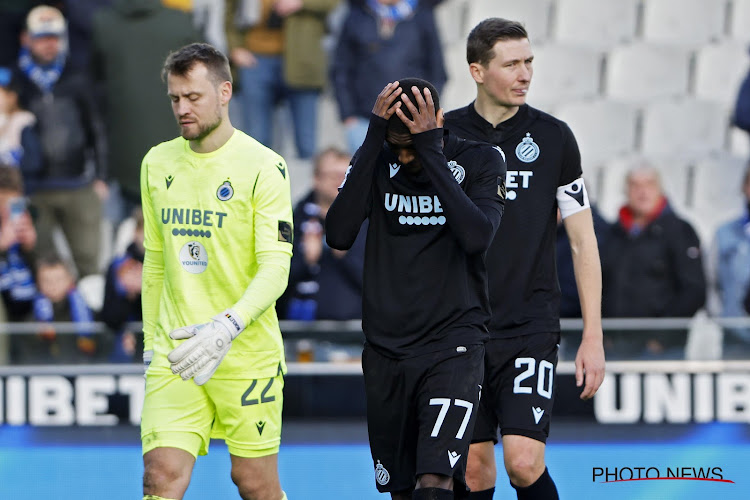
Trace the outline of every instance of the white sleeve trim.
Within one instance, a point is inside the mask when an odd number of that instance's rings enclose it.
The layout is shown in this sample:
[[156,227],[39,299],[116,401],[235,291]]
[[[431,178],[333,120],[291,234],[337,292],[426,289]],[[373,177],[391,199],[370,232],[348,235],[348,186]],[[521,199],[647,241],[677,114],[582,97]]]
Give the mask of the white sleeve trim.
[[579,178],[569,184],[557,188],[556,196],[562,219],[591,207],[583,178]]

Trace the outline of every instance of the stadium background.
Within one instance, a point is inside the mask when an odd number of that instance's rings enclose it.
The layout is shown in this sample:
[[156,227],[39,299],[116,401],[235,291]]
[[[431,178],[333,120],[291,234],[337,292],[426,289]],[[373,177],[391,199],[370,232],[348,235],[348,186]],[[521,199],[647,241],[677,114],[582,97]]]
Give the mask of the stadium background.
[[[499,15],[524,21],[530,31],[535,52],[535,77],[529,102],[568,121],[578,138],[592,198],[610,221],[622,200],[622,174],[632,156],[646,156],[660,167],[673,204],[696,226],[705,245],[709,243],[717,224],[741,210],[738,185],[742,168],[750,154],[747,137],[730,125],[731,107],[740,81],[747,72],[750,35],[750,0],[445,0],[437,10],[450,80],[442,96],[446,110],[466,104],[475,93],[462,56],[467,30],[485,17]],[[607,384],[592,403],[578,401],[569,359],[562,362],[556,382],[559,393],[547,458],[563,498],[654,499],[695,499],[713,496],[726,500],[750,498],[750,361],[718,362],[720,334],[716,321],[703,318],[690,323],[688,361],[610,363]],[[64,367],[0,367],[0,499],[140,498],[141,462],[138,430],[131,420],[128,392],[140,382],[140,366],[105,365]],[[287,386],[284,433],[280,459],[281,480],[291,499],[385,499],[375,491],[363,415],[360,371],[356,363],[291,363]],[[228,474],[229,459],[223,444],[213,443],[209,456],[199,458],[186,499],[238,498]],[[592,477],[594,468],[721,468],[723,477],[735,483],[683,480],[606,483]],[[291,342],[304,336],[358,342],[362,333],[348,324],[333,333],[289,324],[284,329]],[[295,199],[309,187],[309,165],[295,165],[290,140],[279,146],[289,160]],[[320,129],[328,131],[330,142],[344,143],[332,96],[324,95]],[[500,474],[496,498],[515,498],[505,478]],[[658,328],[658,324],[644,318],[633,327]],[[566,333],[575,335],[575,324]]]

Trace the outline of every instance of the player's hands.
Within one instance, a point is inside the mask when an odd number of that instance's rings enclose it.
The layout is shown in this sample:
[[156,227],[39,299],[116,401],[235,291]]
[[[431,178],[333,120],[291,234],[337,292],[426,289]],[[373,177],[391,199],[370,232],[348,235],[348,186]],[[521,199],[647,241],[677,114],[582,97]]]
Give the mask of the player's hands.
[[[405,95],[400,96],[403,103],[412,114],[413,120],[409,120],[401,108],[396,109],[396,114],[408,128],[411,134],[415,134],[443,127],[444,119],[442,107],[436,114],[434,102],[429,89],[424,87],[424,96],[417,86],[413,86],[411,90],[414,96],[412,100]],[[411,101],[416,101],[416,105]]]
[[578,350],[575,360],[575,369],[576,387],[584,386],[580,398],[584,400],[589,399],[594,396],[603,381],[605,372],[605,357],[601,334],[592,338],[584,337]]
[[173,373],[180,375],[184,381],[194,377],[194,382],[198,385],[203,385],[210,379],[229,350],[233,339],[237,337],[245,328],[243,322],[234,311],[228,309],[222,313],[213,317],[211,322],[179,328],[170,332],[170,337],[175,340],[186,340],[167,355]]
[[396,99],[402,93],[402,89],[398,86],[400,82],[396,81],[387,84],[378,96],[372,111],[373,114],[387,120],[392,116],[401,105],[401,102]]

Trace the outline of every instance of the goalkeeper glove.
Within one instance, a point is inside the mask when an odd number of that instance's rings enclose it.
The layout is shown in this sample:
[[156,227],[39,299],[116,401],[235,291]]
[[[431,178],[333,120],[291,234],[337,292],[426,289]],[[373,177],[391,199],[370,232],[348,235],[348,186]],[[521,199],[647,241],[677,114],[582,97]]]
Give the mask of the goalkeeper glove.
[[245,326],[237,314],[232,309],[228,309],[222,313],[213,317],[211,322],[179,328],[172,331],[169,336],[175,340],[186,340],[167,355],[173,373],[180,375],[184,381],[194,377],[194,382],[198,385],[203,385],[210,379],[231,347],[231,342],[243,331]]

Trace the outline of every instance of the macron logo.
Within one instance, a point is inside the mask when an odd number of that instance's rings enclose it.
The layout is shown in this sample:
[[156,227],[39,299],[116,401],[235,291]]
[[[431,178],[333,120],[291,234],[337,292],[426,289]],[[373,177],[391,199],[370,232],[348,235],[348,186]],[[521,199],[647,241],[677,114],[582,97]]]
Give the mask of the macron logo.
[[455,467],[456,463],[460,459],[461,455],[454,451],[448,451],[448,456],[451,467],[451,468]]
[[400,169],[401,165],[400,164],[392,163],[394,164],[389,164],[390,174],[390,178],[392,178],[397,174]]
[[534,418],[537,425],[544,414],[544,410],[539,407],[532,407],[532,412],[533,410]]

